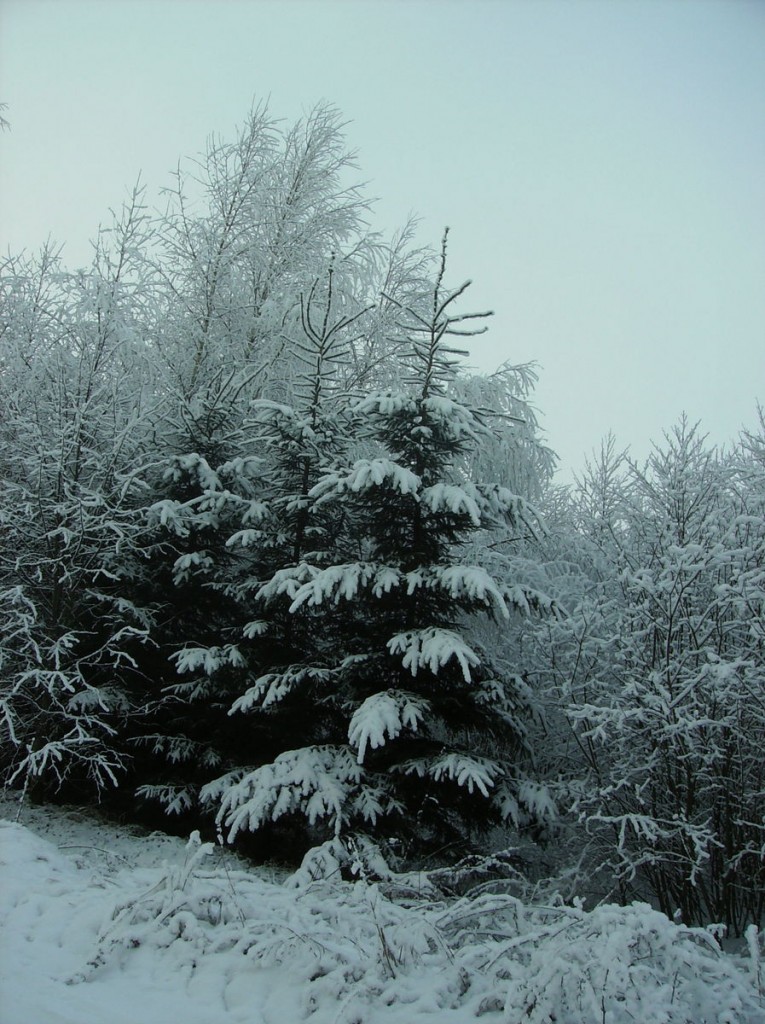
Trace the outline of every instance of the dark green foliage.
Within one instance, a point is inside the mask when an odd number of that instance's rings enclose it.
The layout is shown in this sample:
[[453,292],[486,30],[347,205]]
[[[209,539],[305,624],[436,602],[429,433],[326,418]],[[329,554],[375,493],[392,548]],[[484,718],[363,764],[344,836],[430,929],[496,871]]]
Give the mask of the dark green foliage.
[[415,310],[406,310],[417,328],[407,350],[411,369],[407,391],[377,393],[347,404],[347,421],[372,457],[343,462],[337,446],[315,485],[302,491],[296,527],[323,540],[313,553],[301,544],[291,565],[283,566],[252,597],[262,616],[262,637],[281,635],[288,658],[255,681],[233,706],[256,722],[268,714],[275,731],[281,729],[283,749],[273,764],[208,785],[203,795],[219,805],[232,837],[301,811],[311,828],[322,818],[335,833],[358,827],[389,839],[405,839],[408,851],[421,853],[455,843],[468,848],[489,825],[551,814],[550,802],[529,800],[524,773],[524,722],[531,713],[527,692],[520,680],[499,673],[464,631],[474,616],[486,613],[501,622],[511,614],[506,590],[479,566],[461,564],[460,551],[470,536],[502,524],[515,528],[530,515],[520,499],[503,488],[477,486],[467,474],[470,453],[489,432],[479,415],[445,395],[454,371],[445,344],[453,324],[469,318],[451,317],[448,309],[464,288],[440,298],[446,251],[431,298],[421,306],[435,318],[429,323]]
[[[468,542],[529,522],[525,505],[507,488],[474,484],[471,470],[483,441],[493,440],[486,411],[458,398],[456,337],[473,334],[479,315],[453,312],[467,285],[450,292],[445,286],[446,238],[439,257],[412,248],[409,228],[388,245],[366,229],[366,201],[345,179],[351,165],[336,112],[321,107],[286,133],[258,107],[231,144],[214,139],[191,173],[180,168],[163,217],[147,218],[140,190],[98,241],[92,268],[70,274],[50,249],[35,260],[7,260],[0,294],[0,615],[0,696],[3,780],[79,798],[89,791],[128,814],[158,806],[187,823],[220,814],[233,834],[260,831],[299,846],[357,826],[424,851],[454,840],[468,844],[489,821],[521,823],[541,811],[523,774],[524,724],[533,704],[521,680],[496,667],[470,634],[478,617],[504,622],[526,599],[464,558]],[[510,420],[499,402],[505,438]]]

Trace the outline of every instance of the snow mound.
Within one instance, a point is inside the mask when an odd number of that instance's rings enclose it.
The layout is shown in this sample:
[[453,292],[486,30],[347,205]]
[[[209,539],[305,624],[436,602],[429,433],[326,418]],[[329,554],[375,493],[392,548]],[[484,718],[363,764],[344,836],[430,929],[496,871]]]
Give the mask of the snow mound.
[[[164,1024],[173,1019],[189,1024],[416,1024],[465,1024],[469,1021],[580,1024],[603,1020],[611,1024],[648,1020],[662,1024],[753,1024],[762,1020],[765,1005],[757,988],[758,936],[750,936],[750,962],[723,953],[708,932],[677,926],[645,905],[599,907],[591,912],[568,906],[528,907],[510,896],[486,893],[453,901],[417,898],[409,879],[405,901],[391,899],[392,888],[370,882],[360,864],[357,882],[342,882],[332,850],[324,849],[322,872],[302,870],[285,884],[243,865],[194,833],[189,842],[142,835],[104,825],[89,827],[51,809],[31,815],[47,832],[47,839],[16,823],[0,825],[0,1019],[5,1024]],[[150,853],[152,842],[164,855],[159,863]],[[100,843],[87,849],[86,838]]]

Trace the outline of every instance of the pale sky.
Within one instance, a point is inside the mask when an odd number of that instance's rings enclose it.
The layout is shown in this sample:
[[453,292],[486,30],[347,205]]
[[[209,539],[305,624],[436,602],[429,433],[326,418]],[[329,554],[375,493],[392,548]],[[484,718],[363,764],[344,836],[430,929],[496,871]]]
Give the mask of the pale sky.
[[379,202],[372,224],[391,232],[413,212],[421,217],[420,239],[438,245],[445,224],[451,227],[451,281],[474,280],[469,306],[495,310],[490,332],[474,346],[472,363],[487,372],[506,360],[542,364],[536,398],[546,435],[567,470],[576,469],[609,429],[640,458],[683,411],[722,443],[756,421],[756,401],[765,402],[765,0],[278,0],[0,0],[0,96],[13,130],[0,135],[0,251],[38,248],[48,236],[65,244],[65,257],[73,267],[88,262],[88,241],[140,174],[154,200],[181,156],[199,153],[211,131],[230,137],[255,100],[270,99],[270,112],[290,122],[322,99],[334,103],[348,120],[348,144],[359,152],[360,175]]

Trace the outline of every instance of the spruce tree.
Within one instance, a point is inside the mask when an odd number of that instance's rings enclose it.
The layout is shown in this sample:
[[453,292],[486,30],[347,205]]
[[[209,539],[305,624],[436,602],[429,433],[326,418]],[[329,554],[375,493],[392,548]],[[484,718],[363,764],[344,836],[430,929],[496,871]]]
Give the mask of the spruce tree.
[[[300,300],[299,335],[290,338],[293,403],[289,405],[258,397],[242,406],[241,391],[233,374],[228,388],[211,387],[183,407],[172,432],[178,451],[153,470],[153,492],[161,498],[149,505],[147,557],[155,571],[147,589],[165,610],[156,617],[167,626],[153,631],[158,652],[146,674],[144,727],[131,738],[140,798],[158,800],[170,813],[199,812],[198,789],[222,768],[236,776],[249,767],[269,761],[283,749],[284,716],[295,742],[304,707],[310,719],[310,700],[289,698],[295,679],[306,683],[312,674],[301,666],[310,647],[298,618],[262,593],[269,582],[275,585],[308,557],[318,562],[332,532],[308,517],[308,494],[328,459],[343,445],[343,425],[334,408],[353,325],[369,311],[337,291],[335,259],[331,258],[326,272]],[[280,693],[280,701],[265,700],[264,713],[253,718],[227,714],[236,698],[254,687]]]
[[479,566],[462,564],[459,550],[472,536],[501,522],[514,527],[531,515],[522,499],[503,487],[478,484],[467,476],[468,455],[490,432],[480,413],[448,397],[459,352],[450,346],[452,336],[479,333],[469,322],[489,314],[456,315],[451,309],[467,287],[445,291],[446,237],[438,274],[427,303],[400,309],[410,335],[401,390],[375,393],[349,405],[356,432],[367,446],[367,457],[328,468],[308,492],[307,522],[334,523],[333,560],[306,557],[276,574],[257,594],[258,601],[272,608],[281,606],[300,630],[303,643],[300,662],[260,678],[234,705],[233,712],[257,716],[291,700],[303,707],[298,737],[284,729],[283,749],[273,761],[241,776],[223,778],[205,788],[207,799],[220,803],[219,820],[227,826],[229,839],[286,818],[301,823],[309,841],[328,831],[340,836],[355,828],[400,842],[411,855],[455,843],[463,851],[491,824],[520,821],[552,810],[524,773],[524,723],[532,709],[522,680],[502,676],[469,635],[470,619],[482,613],[500,624],[527,601],[522,588],[503,586]]

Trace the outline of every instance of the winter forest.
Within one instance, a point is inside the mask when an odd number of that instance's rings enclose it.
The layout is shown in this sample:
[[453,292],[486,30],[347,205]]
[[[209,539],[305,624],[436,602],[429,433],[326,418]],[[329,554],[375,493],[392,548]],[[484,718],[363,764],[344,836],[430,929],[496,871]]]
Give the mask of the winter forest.
[[[533,401],[534,365],[505,365],[490,375],[470,372],[465,352],[491,324],[491,311],[472,308],[469,283],[451,279],[449,232],[422,249],[410,224],[390,239],[379,234],[337,111],[321,105],[292,126],[255,107],[232,140],[212,138],[200,158],[180,163],[157,209],[140,185],[97,236],[90,268],[70,269],[56,246],[3,259],[0,281],[0,759],[5,796],[5,866],[16,864],[24,885],[2,911],[17,928],[35,858],[69,878],[57,852],[24,828],[26,816],[91,813],[94,828],[192,838],[179,866],[153,866],[131,882],[102,856],[96,867],[115,884],[108,928],[88,920],[90,946],[71,992],[150,948],[211,987],[211,963],[257,967],[298,971],[303,1002],[283,1011],[236,1000],[199,1021],[356,1021],[701,1022],[763,1020],[762,936],[765,901],[765,418],[752,409],[752,427],[725,450],[709,445],[700,426],[679,415],[640,465],[608,435],[572,486],[554,482],[555,455],[540,435]],[[257,924],[264,905],[277,924]]]

